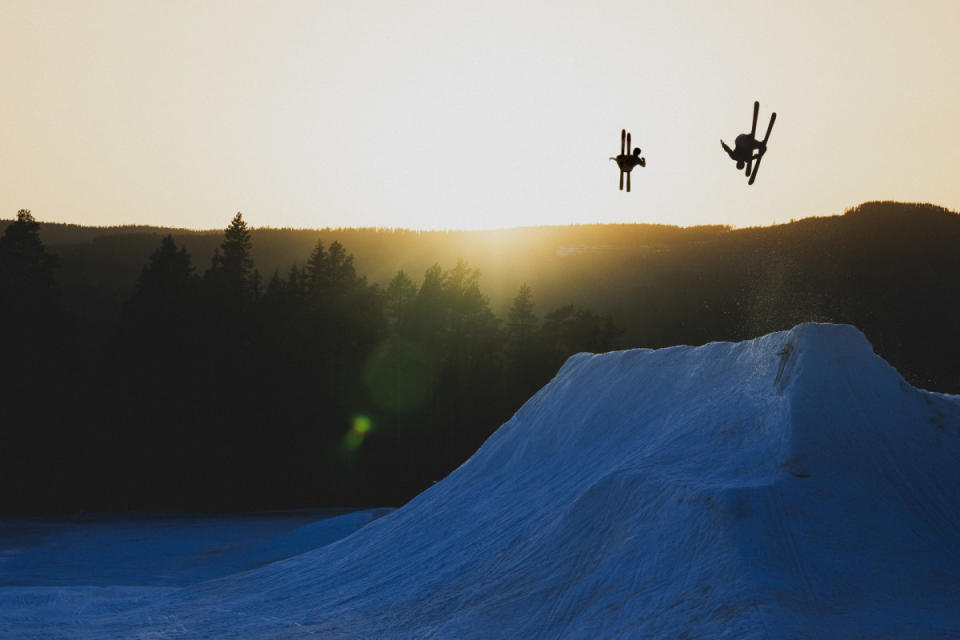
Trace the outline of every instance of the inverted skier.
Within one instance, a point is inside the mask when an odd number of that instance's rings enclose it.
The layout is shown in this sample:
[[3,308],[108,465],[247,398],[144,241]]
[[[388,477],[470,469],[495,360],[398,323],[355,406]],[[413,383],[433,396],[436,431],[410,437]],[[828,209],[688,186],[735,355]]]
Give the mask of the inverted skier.
[[[764,144],[748,133],[744,133],[737,136],[735,140],[735,146],[732,150],[721,138],[721,144],[723,148],[732,159],[736,161],[737,170],[743,170],[748,162],[755,160],[759,160],[766,148]],[[750,173],[748,170],[747,174],[749,177]]]
[[767,150],[767,144],[777,113],[772,113],[765,136],[762,141],[756,139],[756,128],[759,109],[759,102],[755,102],[754,106],[751,132],[738,135],[735,140],[735,146],[732,150],[721,138],[721,145],[725,152],[735,161],[738,170],[746,169],[746,175],[750,178],[747,184],[753,184],[757,172],[759,168],[760,161]]
[[609,159],[616,161],[620,170],[620,181],[619,186],[620,190],[624,190],[624,174],[626,174],[626,191],[630,192],[630,172],[637,166],[645,167],[645,158],[640,156],[641,152],[640,148],[634,148],[631,154],[627,153],[631,145],[631,134],[627,132],[624,128],[621,133],[621,153],[617,156]]

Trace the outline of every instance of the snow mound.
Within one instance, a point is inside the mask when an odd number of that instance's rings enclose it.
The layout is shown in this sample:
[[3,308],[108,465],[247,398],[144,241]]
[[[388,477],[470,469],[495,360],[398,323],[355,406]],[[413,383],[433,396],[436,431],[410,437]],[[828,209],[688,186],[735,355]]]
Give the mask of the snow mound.
[[958,638],[960,626],[960,398],[916,390],[874,353],[862,333],[850,326],[807,324],[741,343],[576,355],[462,466],[406,505],[333,544],[251,571],[162,595],[154,605],[119,615],[89,618],[89,627],[60,630],[64,637],[117,637],[370,638]]

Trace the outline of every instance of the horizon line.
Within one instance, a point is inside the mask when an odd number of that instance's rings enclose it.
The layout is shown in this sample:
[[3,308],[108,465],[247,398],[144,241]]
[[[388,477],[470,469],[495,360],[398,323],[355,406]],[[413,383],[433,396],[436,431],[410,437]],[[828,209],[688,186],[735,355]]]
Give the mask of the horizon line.
[[[844,215],[868,204],[892,204],[936,207],[955,214],[960,213],[949,208],[929,202],[912,202],[892,200],[868,200],[845,208],[841,213],[814,214],[800,218],[791,218],[782,222],[775,220],[768,224],[740,226],[732,223],[717,223],[682,225],[660,222],[605,222],[601,221],[568,223],[521,225],[486,228],[442,227],[417,228],[398,226],[378,226],[302,227],[282,226],[274,227],[269,225],[255,226],[248,223],[250,231],[262,230],[279,231],[361,231],[427,233],[483,233],[576,227],[613,226],[655,226],[688,229],[726,227],[731,230],[770,228],[802,221]],[[138,227],[193,233],[201,233],[221,232],[227,227],[204,228],[175,226],[168,226],[146,223],[100,224],[86,224],[56,220],[48,220],[36,219],[39,224],[52,224],[92,229],[126,229]],[[16,218],[0,218],[0,223],[13,223]]]

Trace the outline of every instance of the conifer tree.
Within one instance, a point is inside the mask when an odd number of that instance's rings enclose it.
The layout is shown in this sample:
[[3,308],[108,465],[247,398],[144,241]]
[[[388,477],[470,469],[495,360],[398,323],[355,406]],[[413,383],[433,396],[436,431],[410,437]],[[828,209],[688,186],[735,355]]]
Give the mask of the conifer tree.
[[242,213],[238,212],[225,230],[224,239],[212,258],[211,266],[206,275],[208,282],[220,291],[222,295],[233,302],[247,302],[255,298],[259,287],[259,274],[256,272],[251,254],[252,250],[251,232],[242,217]]
[[139,275],[133,300],[133,306],[141,307],[152,313],[170,313],[180,306],[192,292],[196,278],[190,257],[185,248],[178,249],[172,235],[168,235],[162,239],[160,247],[149,257],[147,263]]
[[439,264],[434,264],[426,270],[424,277],[411,304],[411,314],[408,336],[423,346],[435,351],[446,342],[446,336],[448,327],[446,317],[444,289],[445,274]]
[[385,312],[388,325],[392,331],[396,333],[402,331],[409,315],[411,305],[417,294],[417,287],[407,276],[404,271],[400,270],[389,283],[386,290]]
[[328,255],[323,245],[322,241],[318,240],[308,259],[304,270],[306,278],[307,289],[312,292],[321,290],[328,281],[329,265]]
[[[40,225],[27,209],[21,209],[0,238],[0,407],[0,507],[28,512],[39,507],[31,503],[31,497],[46,496],[48,502],[67,500],[76,484],[65,486],[66,465],[56,465],[51,461],[64,459],[68,451],[77,450],[76,433],[57,432],[72,397],[76,360],[71,360],[74,335],[68,329],[60,304],[59,292],[54,274],[58,259],[47,252],[39,234]],[[49,510],[51,504],[38,506]]]
[[507,316],[507,343],[513,342],[519,346],[528,344],[537,328],[538,320],[534,312],[532,289],[524,283],[512,303]]
[[8,309],[21,315],[50,313],[58,305],[58,292],[54,272],[59,263],[57,257],[48,253],[39,235],[39,224],[28,209],[20,209],[16,221],[9,225],[0,239],[0,297]]
[[504,360],[504,395],[513,406],[518,406],[548,379],[551,372],[545,366],[538,318],[535,314],[532,289],[524,283],[513,301],[507,313],[503,350]]
[[601,316],[585,309],[578,308],[573,305],[566,305],[545,315],[542,331],[548,350],[557,367],[569,356],[579,351],[600,352],[612,350],[623,332],[613,324],[612,316]]
[[353,264],[353,255],[347,254],[344,247],[338,241],[334,241],[330,246],[328,254],[330,272],[329,276],[331,285],[336,291],[346,292],[356,283],[357,279],[356,273]]
[[348,254],[342,244],[337,241],[332,242],[328,250],[324,249],[322,241],[318,241],[307,262],[306,269],[309,291],[316,296],[325,296],[329,295],[338,296],[346,293],[351,290],[358,280],[353,263],[353,256]]
[[442,287],[446,309],[450,348],[455,357],[471,360],[483,360],[497,352],[499,321],[492,312],[488,299],[479,288],[480,271],[472,268],[464,260],[459,260],[453,269],[445,274]]

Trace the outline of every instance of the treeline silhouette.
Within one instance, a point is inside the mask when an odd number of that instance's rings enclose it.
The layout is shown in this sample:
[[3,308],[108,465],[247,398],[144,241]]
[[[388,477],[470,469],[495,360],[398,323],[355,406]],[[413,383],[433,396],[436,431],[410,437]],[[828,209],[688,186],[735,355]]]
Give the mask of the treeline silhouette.
[[402,503],[459,465],[576,351],[612,349],[620,333],[610,318],[568,304],[538,318],[530,287],[520,287],[504,318],[497,318],[480,286],[480,273],[461,260],[449,269],[431,265],[418,283],[399,270],[385,286],[367,282],[342,244],[317,242],[303,258],[263,279],[254,264],[252,234],[239,212],[222,235],[205,271],[196,268],[189,252],[169,235],[162,237],[142,267],[133,289],[108,327],[82,322],[63,303],[56,277],[58,262],[40,239],[40,225],[23,209],[0,238],[0,291],[4,304],[0,460],[0,506],[7,512],[150,509],[225,510]]
[[855,324],[910,383],[930,390],[960,394],[960,342],[956,341],[960,302],[960,215],[933,205],[872,202],[838,215],[761,228],[592,225],[477,232],[417,232],[398,230],[249,230],[240,216],[223,232],[39,225],[24,211],[15,223],[0,223],[0,276],[3,396],[0,405],[0,508],[7,511],[136,508],[233,509],[400,504],[460,464],[575,352],[747,339],[809,320]]

